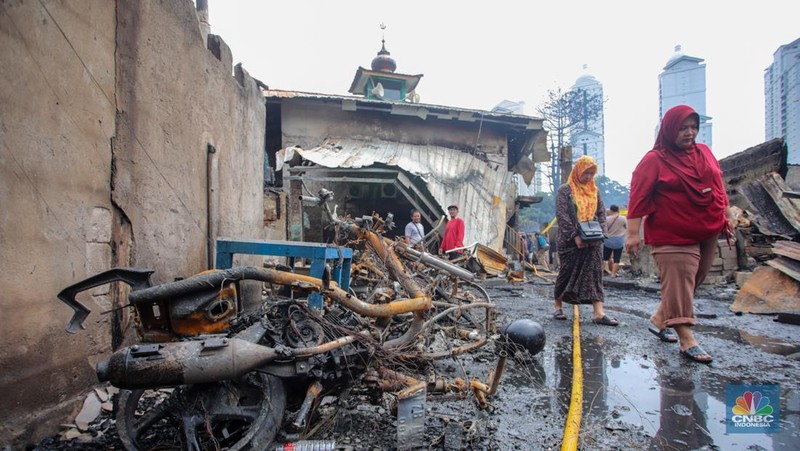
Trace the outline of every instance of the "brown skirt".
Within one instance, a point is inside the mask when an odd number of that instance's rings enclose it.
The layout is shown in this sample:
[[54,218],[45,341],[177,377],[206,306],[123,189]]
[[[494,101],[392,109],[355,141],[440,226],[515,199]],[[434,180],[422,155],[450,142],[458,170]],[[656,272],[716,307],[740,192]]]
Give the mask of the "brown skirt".
[[682,325],[692,326],[696,324],[693,303],[696,289],[706,277],[716,255],[717,237],[715,236],[699,243],[688,245],[671,245],[653,246],[652,254],[660,272],[661,284],[661,301],[656,311],[651,318],[651,322],[660,329]]

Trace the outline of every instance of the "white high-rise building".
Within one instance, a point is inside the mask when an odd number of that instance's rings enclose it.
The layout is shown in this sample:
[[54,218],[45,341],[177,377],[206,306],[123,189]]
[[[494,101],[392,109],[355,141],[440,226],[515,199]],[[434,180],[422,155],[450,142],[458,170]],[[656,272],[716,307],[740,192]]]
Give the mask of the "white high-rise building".
[[[598,165],[598,171],[597,175],[605,175],[604,138],[604,107],[595,119],[590,121],[586,121],[571,128],[570,133],[570,144],[572,148],[573,161],[584,155],[588,155],[595,159]],[[570,91],[576,91],[580,90],[588,96],[597,96],[604,101],[602,84],[592,75],[588,71],[588,67],[585,63],[583,66],[583,74],[577,79],[575,83],[570,89]],[[566,181],[565,175],[562,175],[562,182]]]
[[787,165],[800,165],[800,38],[791,43],[780,46],[774,54],[774,61],[765,71],[764,75],[765,91],[765,139],[784,138],[788,151]]
[[700,128],[696,141],[712,147],[712,128],[711,119],[706,112],[706,78],[705,71],[706,67],[703,59],[682,54],[681,45],[676,45],[674,53],[668,61],[659,77],[659,124],[665,113],[672,107],[683,104],[692,107],[700,116]]

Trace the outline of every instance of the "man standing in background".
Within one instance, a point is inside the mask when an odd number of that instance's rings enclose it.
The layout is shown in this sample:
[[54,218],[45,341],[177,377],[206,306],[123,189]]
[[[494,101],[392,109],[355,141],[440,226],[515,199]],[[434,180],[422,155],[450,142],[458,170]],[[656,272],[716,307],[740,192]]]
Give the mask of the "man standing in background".
[[540,235],[542,235],[548,243],[548,250],[545,254],[548,264],[553,270],[559,266],[557,251],[557,242],[556,238],[557,234],[557,226],[554,219],[552,226],[550,222],[543,222],[541,228]]
[[414,246],[423,241],[424,233],[424,228],[421,223],[421,213],[417,210],[412,210],[411,215],[411,221],[406,225],[405,230],[404,242],[408,245]]
[[620,214],[618,205],[611,205],[608,212],[605,225],[607,229],[606,236],[604,240],[603,257],[608,265],[608,271],[612,277],[617,277],[617,273],[619,269],[627,228],[627,221],[625,217]]
[[[439,248],[440,254],[445,253],[451,261],[460,256],[463,252],[462,247],[464,246],[463,241],[465,234],[465,226],[463,220],[457,217],[460,210],[457,205],[449,205],[448,210],[450,217],[446,225],[444,236]],[[455,251],[452,249],[459,249]]]
[[548,253],[550,248],[548,241],[545,235],[543,235],[538,232],[535,233],[536,243],[536,257],[539,265],[541,265],[546,271],[550,270],[548,261],[549,257]]

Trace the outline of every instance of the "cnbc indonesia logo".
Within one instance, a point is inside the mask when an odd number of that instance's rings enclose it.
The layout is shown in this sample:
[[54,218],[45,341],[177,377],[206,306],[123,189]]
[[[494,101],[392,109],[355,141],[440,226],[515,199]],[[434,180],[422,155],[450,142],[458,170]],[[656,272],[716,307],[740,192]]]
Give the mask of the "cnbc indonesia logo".
[[727,401],[728,409],[728,432],[777,432],[779,428],[779,416],[778,412],[779,398],[779,387],[775,385],[766,385],[762,386],[728,386]]
[[774,420],[773,412],[773,408],[770,404],[770,399],[763,396],[760,391],[751,392],[747,391],[743,395],[736,398],[736,404],[732,409],[733,414],[732,419],[736,427],[769,427]]

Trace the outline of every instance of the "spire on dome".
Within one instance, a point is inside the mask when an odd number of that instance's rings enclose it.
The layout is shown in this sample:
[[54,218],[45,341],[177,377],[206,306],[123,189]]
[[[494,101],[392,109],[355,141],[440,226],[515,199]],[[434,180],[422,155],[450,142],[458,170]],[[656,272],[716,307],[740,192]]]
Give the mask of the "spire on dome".
[[[390,53],[385,46],[385,33],[382,33],[382,46],[376,57],[372,60],[371,65],[372,70],[392,73],[395,72],[397,66],[395,60],[391,58]],[[380,26],[381,30],[385,30],[387,26],[381,22]]]

